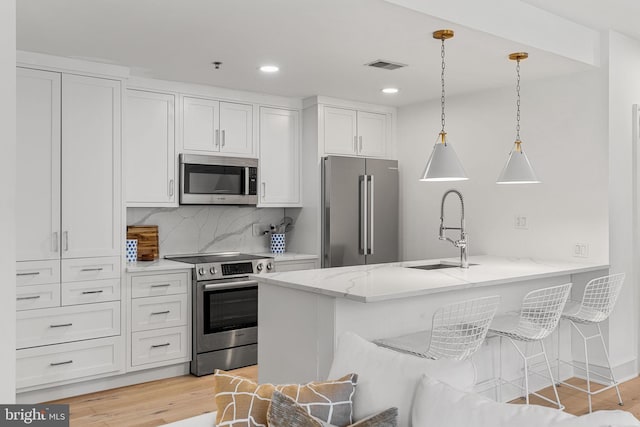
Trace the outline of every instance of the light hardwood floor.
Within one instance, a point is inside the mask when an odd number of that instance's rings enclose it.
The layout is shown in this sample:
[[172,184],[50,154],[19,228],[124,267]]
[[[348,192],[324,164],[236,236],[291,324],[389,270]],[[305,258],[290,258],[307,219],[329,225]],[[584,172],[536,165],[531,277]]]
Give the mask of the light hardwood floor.
[[[182,376],[173,378],[125,387],[56,401],[51,403],[62,403],[70,405],[71,427],[153,427],[187,418],[215,410],[213,386],[213,376],[196,377],[192,376]],[[625,406],[618,406],[615,390],[608,390],[593,398],[593,410],[608,409],[622,409],[631,412],[640,419],[640,377],[624,382],[620,387]],[[559,387],[560,399],[569,413],[580,415],[588,412],[586,395],[566,387]],[[257,365],[232,371],[238,375],[257,380]],[[543,395],[552,397],[552,390],[549,388],[542,391]],[[572,378],[571,383],[584,385],[585,381]],[[541,404],[546,402],[534,397],[530,401]],[[519,399],[512,403],[522,403]]]

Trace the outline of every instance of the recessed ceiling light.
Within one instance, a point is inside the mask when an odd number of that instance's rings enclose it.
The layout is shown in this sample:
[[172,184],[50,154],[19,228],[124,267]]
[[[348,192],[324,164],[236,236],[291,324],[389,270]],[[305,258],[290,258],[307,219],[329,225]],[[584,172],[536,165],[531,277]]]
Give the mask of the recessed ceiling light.
[[386,94],[395,94],[399,92],[399,89],[397,88],[392,87],[382,88],[382,92]]
[[279,67],[278,67],[274,65],[264,65],[260,67],[260,71],[267,73],[273,73],[279,71]]

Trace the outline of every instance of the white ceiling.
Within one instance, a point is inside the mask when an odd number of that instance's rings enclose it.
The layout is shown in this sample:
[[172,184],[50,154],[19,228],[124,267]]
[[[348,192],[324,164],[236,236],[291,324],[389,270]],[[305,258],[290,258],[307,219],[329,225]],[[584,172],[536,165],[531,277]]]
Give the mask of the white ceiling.
[[[513,84],[515,79],[514,64],[507,60],[508,52],[528,50],[531,58],[522,65],[523,81],[585,70],[588,66],[542,51],[537,51],[497,37],[451,24],[380,0],[19,0],[17,4],[17,49],[70,57],[77,57],[130,66],[133,74],[161,79],[183,81],[295,97],[322,95],[378,104],[405,105],[440,96],[440,42],[431,38],[432,30],[453,27],[457,37],[447,42],[447,93],[451,95]],[[378,59],[383,59],[409,64],[407,68],[391,71],[367,68],[363,64]],[[256,68],[265,63],[277,64],[282,71],[274,75],[261,74]],[[400,87],[398,95],[383,95],[379,90],[386,86]],[[526,0],[546,7],[555,3],[551,0]],[[224,62],[220,70],[213,70],[213,60]],[[584,0],[572,0],[567,3],[582,4]]]
[[575,22],[594,29],[601,30],[612,29],[633,38],[640,40],[640,2],[637,0],[556,0],[522,0],[524,2]]

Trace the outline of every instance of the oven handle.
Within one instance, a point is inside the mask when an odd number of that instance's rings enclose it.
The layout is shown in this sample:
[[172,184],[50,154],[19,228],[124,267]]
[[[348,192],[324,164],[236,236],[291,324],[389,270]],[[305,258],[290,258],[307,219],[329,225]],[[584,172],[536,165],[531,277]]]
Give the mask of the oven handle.
[[239,288],[257,286],[258,282],[254,280],[248,280],[244,281],[229,282],[205,284],[203,287],[204,290],[217,290]]

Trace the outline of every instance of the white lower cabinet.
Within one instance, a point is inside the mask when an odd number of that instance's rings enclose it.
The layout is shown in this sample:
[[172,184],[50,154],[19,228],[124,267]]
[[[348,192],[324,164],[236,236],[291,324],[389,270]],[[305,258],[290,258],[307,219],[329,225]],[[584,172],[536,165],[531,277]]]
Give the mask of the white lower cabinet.
[[54,383],[60,384],[95,376],[121,372],[124,368],[123,347],[123,340],[119,337],[106,338],[32,348],[17,351],[16,374],[16,387],[20,389]]
[[129,318],[127,332],[130,344],[128,354],[130,355],[127,370],[133,371],[189,362],[191,357],[191,270],[138,272],[127,274]]
[[17,313],[17,349],[41,346],[97,338],[120,335],[120,301],[113,302],[65,307],[58,307],[47,309],[22,311]]
[[132,333],[131,342],[132,366],[138,366],[150,364],[172,364],[190,360],[189,341],[188,327],[176,327],[174,328],[166,328]]

